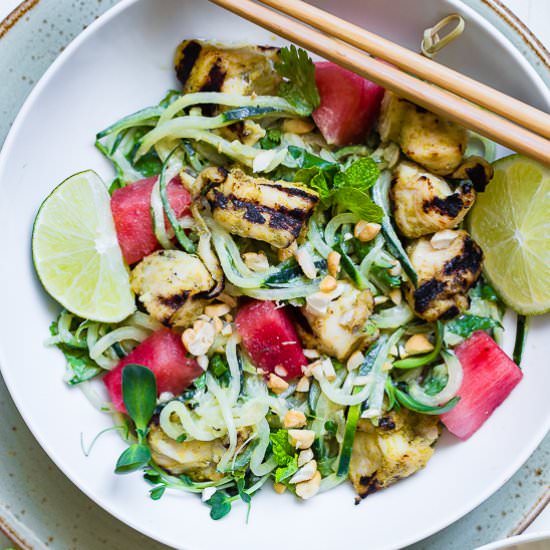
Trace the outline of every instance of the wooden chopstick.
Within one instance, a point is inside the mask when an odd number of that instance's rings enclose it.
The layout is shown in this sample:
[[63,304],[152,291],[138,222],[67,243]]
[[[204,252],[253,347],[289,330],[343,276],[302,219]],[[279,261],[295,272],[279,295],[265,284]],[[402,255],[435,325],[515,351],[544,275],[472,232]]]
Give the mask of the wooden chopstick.
[[288,17],[249,0],[210,0],[214,3],[277,34],[370,80],[421,106],[477,132],[516,151],[550,165],[550,141],[495,114],[469,102],[452,93],[418,79],[386,63],[371,57],[353,47]]
[[313,27],[394,65],[405,71],[450,91],[545,137],[550,139],[550,115],[518,100],[408,49],[381,37],[347,21],[300,0],[258,0],[262,3],[270,6]]

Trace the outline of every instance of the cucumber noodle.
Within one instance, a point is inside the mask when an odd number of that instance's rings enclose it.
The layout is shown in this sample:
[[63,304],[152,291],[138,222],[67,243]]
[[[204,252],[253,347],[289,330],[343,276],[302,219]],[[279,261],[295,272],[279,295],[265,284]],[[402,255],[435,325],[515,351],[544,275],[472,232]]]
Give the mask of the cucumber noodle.
[[327,225],[325,229],[325,240],[327,244],[331,248],[336,245],[336,234],[338,229],[341,225],[350,223],[353,224],[357,223],[360,219],[359,215],[352,213],[345,213],[337,215],[330,220]]
[[412,397],[424,405],[435,407],[444,405],[454,397],[458,392],[461,386],[463,379],[463,370],[459,360],[453,352],[449,351],[443,351],[441,353],[446,365],[448,378],[446,386],[438,393],[434,395],[428,395],[420,386],[416,380],[409,384],[409,392]]

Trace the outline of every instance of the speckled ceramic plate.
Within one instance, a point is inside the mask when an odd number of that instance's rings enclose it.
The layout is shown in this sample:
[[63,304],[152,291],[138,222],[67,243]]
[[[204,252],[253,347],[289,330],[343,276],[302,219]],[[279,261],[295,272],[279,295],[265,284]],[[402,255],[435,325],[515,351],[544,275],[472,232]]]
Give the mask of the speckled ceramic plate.
[[[0,450],[7,473],[0,482],[0,493],[3,497],[5,525],[26,546],[37,548],[48,545],[58,548],[95,548],[104,545],[110,548],[156,548],[155,543],[144,539],[107,516],[68,483],[37,446],[22,423],[2,386],[3,425],[0,429]],[[1,92],[0,108],[5,109],[1,122],[6,131],[23,97],[45,68],[74,34],[108,6],[106,0],[76,3],[62,0],[27,1],[23,7],[32,8],[27,14],[22,10],[12,18],[12,22],[19,20],[11,30],[5,24],[0,33],[0,81],[9,83]],[[548,486],[543,474],[547,451],[545,445],[531,460],[527,468],[477,511],[464,518],[445,532],[419,545],[423,548],[471,548],[510,531],[544,493],[538,483]],[[55,378],[61,371],[52,367],[47,374],[48,383],[37,382],[31,392],[50,424],[55,421],[57,441],[52,445],[47,426],[28,407],[20,392],[15,391],[23,411],[39,439],[48,446],[51,453],[83,488],[108,507],[120,496],[113,493],[108,502],[92,488],[98,475],[101,487],[107,487],[109,466],[104,472],[97,469],[102,460],[117,455],[118,449],[109,449],[111,440],[107,440],[97,457],[87,463],[79,459],[79,472],[72,471],[65,458],[75,456],[79,432],[66,422],[67,410],[71,410],[71,416],[80,414],[80,406],[75,398],[60,404],[53,398],[61,382]],[[511,50],[501,35],[464,8],[474,34],[469,38],[478,49],[481,68],[484,52],[489,47],[501,51],[507,50],[507,54],[494,59],[486,71],[492,83],[544,107],[544,87],[533,69],[523,65],[518,55]],[[490,494],[518,467],[544,433],[544,425],[534,430],[526,442],[519,442],[520,450],[511,445],[496,451],[491,467],[484,470],[491,479],[478,491],[478,483],[468,492],[474,495],[444,517],[433,512],[431,518],[414,531],[396,536],[388,530],[387,546],[381,542],[380,534],[374,547],[394,547],[432,532],[465,512]],[[348,9],[348,17],[357,10],[357,6],[369,6],[369,25],[376,30],[383,29],[391,37],[414,47],[421,30],[455,7],[448,2],[432,0],[416,0],[415,11],[399,29],[387,23],[398,19],[397,0],[392,3],[372,0],[367,3],[341,2],[341,6]],[[211,547],[211,533],[229,528],[236,529],[236,524],[208,524],[200,533],[208,533],[204,543],[198,543],[195,536],[187,538],[185,530],[175,536],[166,526],[159,533],[158,524],[163,521],[153,503],[144,498],[144,487],[139,487],[133,494],[127,493],[126,508],[141,507],[140,517],[129,515],[117,505],[116,513],[130,523],[178,547]],[[538,68],[542,76],[548,78],[548,69],[543,69],[546,53],[527,37],[522,46],[523,52]],[[452,47],[442,57],[443,61],[472,72],[469,56]],[[196,502],[181,504],[172,499],[172,507],[162,508],[172,523],[180,516],[183,505],[186,515],[195,514]],[[63,109],[55,116],[46,108],[35,116],[40,116],[43,124],[57,131],[58,124],[67,129],[67,121],[62,119]],[[149,14],[145,31],[155,33],[156,18],[171,2],[164,0],[160,10],[156,6]],[[26,247],[26,233],[20,233],[16,223],[5,228],[11,239],[20,239],[20,247]],[[519,44],[518,31],[511,34],[507,22],[490,10],[490,17]],[[233,541],[244,547],[257,527],[249,526],[242,536],[235,536]],[[28,154],[35,155],[40,147],[54,154],[54,145],[45,138],[40,144],[35,144]],[[402,487],[417,487],[416,494],[428,497],[423,491],[426,487],[419,476]],[[66,166],[60,167],[64,172],[70,171],[74,162],[83,160],[82,153],[75,148]],[[441,496],[441,506],[449,505],[448,495],[461,492],[465,485],[464,481]],[[128,95],[123,101],[119,98],[119,106],[129,110],[135,106],[125,102],[141,102],[145,98]],[[96,429],[95,419],[90,424],[83,421],[85,414],[78,425],[91,436]],[[362,521],[372,520],[375,505],[366,502]],[[497,3],[485,1],[476,3],[476,8],[493,10]],[[523,77],[516,81],[505,73],[511,66],[520,67],[515,72]],[[111,53],[106,49],[90,51],[90,62],[97,55]],[[30,324],[38,329],[29,339],[39,341],[42,337],[39,325]],[[9,363],[11,389],[19,385],[12,376],[14,365]],[[156,70],[165,71],[163,58],[154,60]],[[137,45],[124,43],[122,32],[104,36],[121,38],[124,48]],[[398,487],[381,498],[396,499]],[[316,538],[316,546],[328,548],[326,540]],[[359,538],[347,529],[346,534],[350,543]],[[125,480],[124,487],[117,481],[117,492],[129,490]],[[118,30],[124,31],[121,17],[110,19],[121,25]],[[131,481],[132,492],[141,482],[136,478]],[[448,444],[439,452],[451,457]],[[342,511],[347,501],[337,501],[338,509]],[[9,185],[21,185],[22,180],[14,178]],[[28,200],[37,200],[30,186]],[[439,472],[445,471],[445,465],[440,459]],[[481,468],[481,464],[471,463],[472,470]],[[181,38],[174,30],[174,44]],[[481,38],[486,35],[491,37],[489,44]],[[23,331],[30,323],[20,323]],[[153,86],[147,93],[159,92]],[[391,530],[395,530],[395,517],[391,524]],[[406,511],[410,515],[415,511],[411,508]],[[60,445],[59,433],[64,435]],[[395,510],[395,503],[387,509]],[[294,506],[285,501],[284,506]],[[28,306],[27,313],[34,309]]]

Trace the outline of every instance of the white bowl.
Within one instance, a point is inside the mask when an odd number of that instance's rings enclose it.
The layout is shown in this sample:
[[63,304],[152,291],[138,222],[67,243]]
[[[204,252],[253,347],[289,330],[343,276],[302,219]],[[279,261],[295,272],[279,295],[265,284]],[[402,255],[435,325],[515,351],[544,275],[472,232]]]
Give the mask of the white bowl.
[[516,536],[499,541],[480,547],[476,550],[546,550],[550,549],[550,533],[539,533],[537,534],[533,534]]
[[[208,510],[194,497],[172,492],[155,503],[147,497],[148,487],[139,475],[115,476],[112,469],[124,445],[115,433],[106,434],[86,459],[79,444],[81,431],[87,440],[110,424],[110,419],[94,410],[77,389],[68,389],[61,380],[65,364],[59,351],[42,346],[58,307],[45,296],[34,274],[30,254],[30,237],[33,218],[43,198],[69,174],[91,167],[109,179],[113,170],[92,146],[95,133],[123,115],[158,101],[167,88],[177,86],[171,66],[174,48],[183,38],[194,36],[229,41],[275,43],[274,36],[202,0],[125,0],[81,34],[62,54],[34,90],[14,124],[0,157],[2,265],[0,271],[3,313],[0,319],[0,361],[4,378],[21,413],[40,443],[65,474],[92,499],[123,521],[157,540],[179,548],[278,548],[282,545],[298,548],[313,544],[320,548],[334,548],[343,543],[364,544],[369,550],[395,548],[417,541],[455,521],[493,493],[519,468],[545,435],[550,423],[550,411],[547,405],[548,373],[545,354],[548,319],[534,320],[525,357],[525,379],[476,435],[464,444],[446,434],[439,443],[434,457],[425,470],[385,491],[370,496],[359,506],[354,506],[352,489],[347,485],[305,503],[265,490],[254,500],[249,524],[245,524],[245,508],[237,506],[230,516],[216,523],[209,519]],[[453,0],[415,0],[413,10],[410,0],[341,0],[337,5],[339,14],[417,50],[422,31],[450,12],[460,11],[469,22],[465,35],[441,55],[441,60],[546,110],[550,105],[550,93],[532,68],[503,37],[473,11]],[[514,331],[510,331],[506,345],[511,346]]]

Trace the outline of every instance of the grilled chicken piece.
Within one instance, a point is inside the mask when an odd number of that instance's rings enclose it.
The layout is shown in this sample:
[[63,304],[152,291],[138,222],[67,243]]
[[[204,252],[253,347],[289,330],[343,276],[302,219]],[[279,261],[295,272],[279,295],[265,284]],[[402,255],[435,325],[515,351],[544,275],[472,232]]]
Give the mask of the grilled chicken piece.
[[307,347],[317,349],[343,362],[354,350],[365,346],[376,339],[378,335],[369,334],[364,331],[365,325],[374,308],[373,296],[369,290],[360,291],[347,283],[339,283],[337,289],[331,293],[320,292],[308,298],[307,303],[301,310],[307,324],[298,325],[298,331],[303,342]]
[[201,183],[207,191],[206,196],[212,209],[214,219],[231,233],[244,237],[265,241],[277,248],[286,248],[296,239],[307,222],[319,198],[316,192],[299,183],[291,183],[284,181],[272,181],[264,178],[247,176],[241,169],[206,168],[200,175]]
[[402,407],[399,411],[390,411],[380,418],[378,427],[374,426],[370,420],[360,419],[355,437],[349,475],[357,494],[362,498],[401,479],[409,476],[424,467],[433,454],[433,446],[440,434],[437,417],[417,414]]
[[177,250],[160,250],[146,257],[134,268],[131,274],[131,286],[150,315],[167,326],[175,326],[184,327],[190,325],[203,311],[208,299],[221,291],[200,259],[196,256]]
[[456,227],[463,219],[475,201],[475,191],[470,183],[465,183],[453,191],[444,179],[425,171],[419,166],[413,163],[404,161],[397,166],[394,172],[390,196],[395,221],[402,234],[409,238],[415,238],[442,230]]
[[428,321],[452,318],[469,307],[468,291],[477,281],[480,276],[483,256],[481,250],[465,230],[461,230],[445,232],[444,238],[436,241],[438,234],[434,235],[431,240],[425,237],[414,241],[407,249],[410,260],[418,275],[418,287],[415,289],[410,282],[406,283],[405,292],[408,303],[418,316]]
[[175,59],[175,66],[177,77],[182,84],[184,93],[189,93],[202,91],[231,93],[241,95],[250,95],[254,93],[261,95],[271,95],[276,93],[280,80],[273,66],[273,62],[278,59],[279,49],[274,47],[250,46],[229,47],[198,40],[185,40],[177,48]]
[[378,129],[382,142],[394,141],[401,147],[404,154],[433,173],[439,175],[451,175],[461,163],[467,144],[467,134],[465,129],[401,98],[391,92],[386,91],[383,99]]
[[488,184],[492,179],[494,175],[494,170],[492,166],[485,158],[477,156],[471,156],[466,158],[463,162],[452,175],[452,179],[465,180],[469,180],[473,185],[475,190],[479,192],[483,192]]
[[[211,441],[204,441],[192,440],[179,443],[166,435],[158,425],[151,424],[148,439],[154,462],[174,475],[185,474],[195,481],[216,481],[222,478],[224,474],[217,471],[217,466],[226,450],[229,444],[228,439],[215,439]],[[247,428],[238,429],[237,449],[241,446],[251,434]]]

